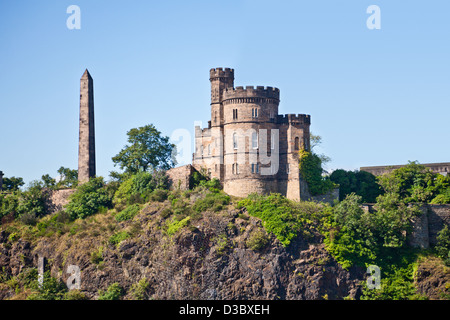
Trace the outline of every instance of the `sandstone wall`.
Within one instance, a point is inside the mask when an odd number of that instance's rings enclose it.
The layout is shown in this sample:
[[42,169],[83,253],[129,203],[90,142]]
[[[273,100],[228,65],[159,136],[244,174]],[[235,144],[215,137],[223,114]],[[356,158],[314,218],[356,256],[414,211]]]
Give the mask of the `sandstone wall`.
[[169,186],[171,190],[177,189],[184,190],[188,190],[190,186],[190,179],[194,171],[196,171],[195,169],[192,165],[188,164],[189,165],[186,165],[170,169],[166,171],[166,175],[168,176],[169,180]]
[[68,204],[70,195],[72,195],[75,191],[75,189],[62,189],[58,190],[48,190],[49,194],[49,200],[46,205],[47,205],[47,210],[51,213],[52,213],[63,210],[65,205]]

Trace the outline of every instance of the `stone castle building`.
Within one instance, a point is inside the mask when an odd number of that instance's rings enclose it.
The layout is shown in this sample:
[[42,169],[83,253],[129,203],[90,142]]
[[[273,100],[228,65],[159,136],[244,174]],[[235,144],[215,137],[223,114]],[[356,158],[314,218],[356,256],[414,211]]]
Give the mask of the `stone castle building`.
[[294,200],[304,199],[307,192],[305,183],[301,182],[298,163],[298,153],[301,148],[310,149],[310,130],[311,116],[304,114],[279,114],[280,92],[279,88],[256,86],[234,87],[234,69],[228,68],[216,68],[210,70],[211,96],[211,118],[206,129],[195,126],[195,152],[193,156],[193,166],[198,170],[205,170],[212,177],[220,180],[226,193],[237,196],[246,196],[252,192],[265,193],[276,192]]

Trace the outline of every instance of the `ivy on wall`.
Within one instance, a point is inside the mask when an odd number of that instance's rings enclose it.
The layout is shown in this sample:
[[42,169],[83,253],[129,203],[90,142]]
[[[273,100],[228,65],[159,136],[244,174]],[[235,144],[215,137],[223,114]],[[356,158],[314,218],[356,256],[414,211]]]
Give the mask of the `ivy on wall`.
[[322,176],[323,171],[321,158],[316,154],[312,152],[303,149],[299,151],[299,163],[300,173],[303,179],[307,182],[310,193],[314,196],[315,195],[325,194],[337,186],[327,177]]

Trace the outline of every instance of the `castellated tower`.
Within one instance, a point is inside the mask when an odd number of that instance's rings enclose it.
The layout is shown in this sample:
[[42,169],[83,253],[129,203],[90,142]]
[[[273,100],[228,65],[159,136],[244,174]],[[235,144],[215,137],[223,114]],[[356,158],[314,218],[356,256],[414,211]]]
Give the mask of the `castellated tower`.
[[93,80],[87,69],[86,69],[80,80],[80,107],[79,130],[79,142],[78,165],[78,179],[79,183],[85,182],[96,175],[95,150],[95,138],[94,115],[94,103]]
[[279,115],[278,110],[280,99],[280,92],[277,88],[257,86],[234,87],[234,70],[227,68],[210,69],[211,93],[211,119],[208,123],[208,128],[195,127],[195,142],[196,148],[193,157],[193,164],[198,169],[205,168],[212,178],[218,178],[221,182],[225,192],[231,195],[244,197],[251,193],[266,193],[275,192],[280,193],[293,200],[302,200],[301,184],[298,162],[298,153],[301,148],[310,149],[310,116],[302,114]]

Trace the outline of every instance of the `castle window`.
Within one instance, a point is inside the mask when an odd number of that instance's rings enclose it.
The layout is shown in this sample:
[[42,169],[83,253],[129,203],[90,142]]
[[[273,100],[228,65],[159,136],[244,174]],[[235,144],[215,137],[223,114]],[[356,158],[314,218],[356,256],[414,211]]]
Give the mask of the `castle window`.
[[253,149],[257,149],[258,147],[258,134],[255,132],[253,132],[252,135],[252,147]]
[[238,149],[238,143],[237,134],[235,133],[233,133],[233,147],[234,149]]
[[275,149],[275,135],[273,131],[271,131],[271,148],[272,150]]
[[203,150],[204,152],[203,148],[203,145],[201,145],[200,148],[201,156],[203,156]]
[[257,163],[255,164],[254,162],[251,166],[251,169],[252,173],[259,173],[259,164]]
[[258,109],[256,108],[252,108],[252,118],[257,118],[258,116]]
[[294,148],[295,150],[299,150],[299,137],[295,137],[294,144]]
[[239,174],[239,167],[237,162],[235,165],[235,174]]
[[214,122],[217,123],[217,111],[215,111],[214,118]]
[[269,117],[270,119],[274,119],[274,111],[272,110],[270,110]]
[[286,169],[286,173],[289,174],[290,172],[290,168],[289,164],[287,164]]
[[211,155],[211,146],[209,143],[208,148],[208,155]]
[[233,119],[236,120],[238,119],[238,110],[237,109],[233,109]]
[[217,164],[215,164],[215,172],[217,172]]

